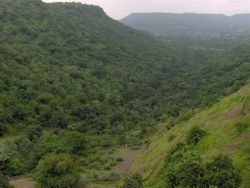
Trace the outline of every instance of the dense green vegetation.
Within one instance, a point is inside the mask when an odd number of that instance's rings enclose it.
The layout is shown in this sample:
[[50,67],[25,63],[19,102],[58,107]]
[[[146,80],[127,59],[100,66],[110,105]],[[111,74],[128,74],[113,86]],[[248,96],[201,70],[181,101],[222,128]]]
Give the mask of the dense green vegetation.
[[7,149],[2,151],[2,155],[6,157],[1,160],[7,162],[2,165],[3,170],[6,174],[11,175],[19,175],[27,172],[35,167],[40,159],[47,154],[52,153],[50,152],[57,153],[69,153],[75,155],[82,155],[83,153],[87,153],[85,148],[86,142],[84,138],[80,133],[67,131],[69,132],[62,132],[58,134],[50,133],[46,133],[37,140],[30,140],[26,137],[22,137],[17,139],[13,142],[8,145]]
[[[223,99],[214,105],[199,112],[189,120],[180,122],[169,130],[162,131],[162,129],[150,138],[149,144],[142,148],[141,153],[134,162],[130,170],[130,174],[143,170],[142,175],[144,187],[149,188],[154,187],[156,188],[169,186],[170,187],[185,187],[192,187],[193,183],[198,187],[206,187],[209,185],[212,187],[235,187],[248,188],[250,183],[250,171],[248,167],[250,157],[249,153],[250,145],[249,135],[250,129],[250,111],[249,107],[250,85],[248,84],[236,93]],[[190,138],[198,138],[199,142],[189,143]],[[197,137],[198,133],[203,133],[201,137]],[[165,122],[166,127],[169,122]],[[200,183],[202,180],[202,186]]]
[[[150,35],[125,26],[105,15],[102,8],[74,3],[60,3],[46,4],[38,0],[0,0],[0,137],[11,135],[15,138],[0,148],[0,169],[3,176],[14,176],[30,173],[36,173],[37,182],[43,187],[78,187],[79,173],[88,174],[89,170],[96,169],[101,172],[110,170],[113,166],[120,163],[122,159],[111,157],[112,147],[123,145],[141,146],[144,142],[146,137],[156,131],[155,125],[159,120],[168,122],[168,129],[181,122],[189,120],[197,111],[214,103],[224,96],[232,93],[245,84],[249,78],[250,66],[250,46],[241,46],[227,50],[213,50],[197,48],[186,48],[178,43],[171,45],[162,42]],[[190,133],[187,141],[190,147],[196,147],[202,138],[206,136],[201,128],[195,127]],[[123,187],[130,187],[131,181],[140,187],[143,182],[140,175],[136,174],[127,179]],[[238,133],[242,134],[248,129],[245,122],[238,122],[237,127]],[[95,175],[90,175],[85,178],[89,180],[98,179]],[[177,139],[173,135],[169,142]]]
[[163,36],[167,38],[161,38],[161,40],[165,40],[169,42],[174,42],[178,41],[182,44],[189,46],[198,46],[214,48],[229,48],[236,45],[244,43],[247,44],[250,42],[250,23],[249,25],[250,14],[240,14],[232,16],[228,16],[221,14],[204,14],[186,13],[182,14],[168,13],[134,13],[122,19],[121,22],[125,24],[134,28],[152,33],[158,36]]
[[190,149],[182,143],[178,143],[175,148],[170,151],[166,158],[166,162],[165,169],[167,176],[167,187],[171,188],[178,187],[186,187],[208,188],[212,187],[229,188],[235,188],[239,187],[241,183],[241,179],[239,173],[235,168],[232,163],[231,159],[226,156],[218,156],[214,158],[212,162],[205,164],[202,163],[201,156],[193,152],[190,152]]
[[60,154],[58,155],[50,155],[46,156],[43,160],[40,161],[37,167],[37,180],[41,187],[48,188],[79,188],[81,187],[80,180],[80,176],[74,163],[72,158],[69,155],[65,154]]
[[177,143],[175,147],[167,154],[165,165],[165,169],[167,176],[167,187],[171,188],[178,187],[189,187],[208,188],[212,187],[229,188],[235,188],[239,187],[241,183],[241,179],[239,173],[235,168],[232,163],[231,159],[226,156],[218,156],[214,158],[212,162],[205,164],[202,163],[202,160],[200,155],[194,152],[189,148],[191,144],[197,145],[206,132],[197,126],[195,126],[188,132],[186,144],[182,143]]
[[1,171],[0,174],[0,187],[3,188],[12,188],[12,187],[9,182],[8,177],[7,178],[4,174],[3,175]]
[[248,76],[249,66],[248,62],[249,47],[241,47],[229,52],[225,52],[221,57],[219,53],[207,50],[191,50],[179,47],[168,47],[146,34],[132,30],[107,17],[100,8],[85,5],[64,3],[46,4],[36,0],[27,1],[1,0],[1,59],[0,80],[1,84],[0,115],[1,125],[10,128],[22,128],[28,125],[40,125],[44,127],[65,128],[72,126],[82,132],[90,132],[100,134],[108,133],[114,135],[120,135],[132,129],[145,130],[150,129],[153,123],[152,119],[158,120],[163,114],[177,117],[183,111],[212,103],[221,96],[231,93],[244,84]]
[[167,175],[168,181],[167,187],[173,188],[176,187],[186,187],[186,188],[190,187],[207,188],[211,187],[230,188],[236,188],[240,186],[241,181],[239,173],[235,169],[230,159],[226,157],[222,156],[217,157],[210,163],[204,165],[202,164],[200,156],[192,153],[186,153],[182,151],[177,154],[175,152],[175,159],[171,161],[167,161],[171,164],[171,167],[167,168]]

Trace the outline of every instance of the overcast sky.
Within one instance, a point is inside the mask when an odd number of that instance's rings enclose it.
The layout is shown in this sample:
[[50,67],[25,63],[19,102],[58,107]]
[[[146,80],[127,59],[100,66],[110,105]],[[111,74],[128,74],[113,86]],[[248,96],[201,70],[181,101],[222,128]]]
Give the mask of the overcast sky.
[[[232,15],[238,13],[250,13],[250,0],[74,0],[75,2],[79,2],[87,4],[92,4],[101,6],[105,11],[108,15],[116,19],[120,19],[134,12],[172,12],[181,13],[185,12],[204,13],[223,13],[228,15]],[[60,1],[69,2],[72,0],[42,0],[48,2],[56,2]]]

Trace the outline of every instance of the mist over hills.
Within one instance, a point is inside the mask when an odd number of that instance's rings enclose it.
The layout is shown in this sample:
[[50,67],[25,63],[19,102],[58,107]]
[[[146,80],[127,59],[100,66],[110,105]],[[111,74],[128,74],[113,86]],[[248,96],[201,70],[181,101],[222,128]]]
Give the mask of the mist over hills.
[[[141,29],[149,29],[151,25],[153,31],[157,34],[169,35],[167,34],[179,34],[175,31],[179,31],[181,34],[185,34],[189,30],[184,30],[186,29],[190,29],[190,31],[197,29],[208,29],[206,32],[216,31],[221,32],[231,32],[228,29],[242,30],[242,32],[250,30],[250,24],[249,22],[250,18],[250,14],[237,14],[232,16],[228,16],[221,14],[207,14],[185,13],[181,14],[171,13],[133,13],[119,21],[133,27]],[[161,28],[156,27],[161,25]],[[177,29],[179,29],[184,29],[180,31]],[[197,33],[193,33],[194,36]]]
[[[178,36],[182,38],[186,37],[197,42],[206,42],[210,41],[215,43],[214,46],[218,45],[219,47],[232,46],[233,42],[238,44],[250,40],[250,14],[239,14],[231,16],[227,16],[222,14],[205,14],[185,13],[181,14],[169,13],[134,13],[120,20],[123,23],[134,28],[152,33],[156,35],[172,37],[176,37]],[[215,41],[219,39],[225,42]]]

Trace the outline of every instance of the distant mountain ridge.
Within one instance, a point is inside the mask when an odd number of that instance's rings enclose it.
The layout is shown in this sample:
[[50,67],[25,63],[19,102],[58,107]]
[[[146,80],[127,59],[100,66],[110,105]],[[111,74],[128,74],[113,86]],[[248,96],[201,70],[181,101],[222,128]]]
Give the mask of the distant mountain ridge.
[[206,40],[223,39],[223,41],[227,40],[231,40],[235,42],[235,39],[242,42],[250,40],[250,14],[237,14],[232,16],[228,16],[221,14],[207,14],[185,13],[181,14],[171,13],[133,13],[119,21],[123,23],[134,28],[152,33],[156,35],[167,36],[183,36],[190,37],[196,40]]
[[[139,27],[144,25],[144,26],[152,24],[172,24],[176,26],[179,24],[184,24],[182,25],[187,27],[190,26],[196,27],[194,26],[206,27],[214,25],[216,25],[221,28],[221,29],[226,30],[225,26],[228,27],[232,27],[240,25],[247,29],[250,29],[250,13],[248,14],[238,14],[231,16],[227,16],[223,14],[206,14],[188,13],[184,13],[180,14],[176,13],[133,13],[119,21],[130,26],[141,28]],[[158,28],[153,28],[156,29]]]

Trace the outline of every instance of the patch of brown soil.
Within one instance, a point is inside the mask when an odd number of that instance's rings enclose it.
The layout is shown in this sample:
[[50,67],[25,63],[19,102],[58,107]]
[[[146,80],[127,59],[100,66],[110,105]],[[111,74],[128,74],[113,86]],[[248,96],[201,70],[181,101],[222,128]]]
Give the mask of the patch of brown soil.
[[11,180],[10,183],[16,188],[34,188],[35,186],[35,182],[28,178],[24,178],[24,179]]
[[226,113],[225,117],[228,119],[233,119],[237,117],[242,113],[242,109],[239,107],[235,107],[233,108],[229,111]]
[[235,141],[229,144],[227,144],[227,148],[229,152],[230,150],[230,152],[235,150],[235,149],[239,148],[239,147],[243,142],[248,141],[249,141],[250,137],[250,133],[247,134],[243,135],[245,136],[241,136],[239,140],[235,140]]
[[123,158],[123,162],[120,164],[112,168],[113,171],[119,174],[122,174],[128,171],[128,170],[132,164],[136,157],[136,153],[133,151],[127,151],[123,152],[114,154],[115,157],[119,157]]
[[229,144],[228,143],[227,148],[229,151],[233,151],[235,147],[235,145],[233,144]]
[[148,167],[144,166],[139,168],[136,170],[136,173],[142,174],[143,173],[148,169],[146,168]]
[[158,132],[162,133],[163,132],[166,130],[166,125],[164,124],[159,124],[157,127]]

